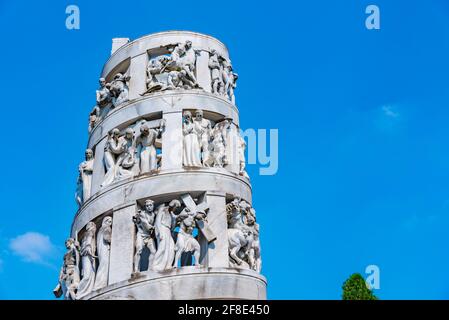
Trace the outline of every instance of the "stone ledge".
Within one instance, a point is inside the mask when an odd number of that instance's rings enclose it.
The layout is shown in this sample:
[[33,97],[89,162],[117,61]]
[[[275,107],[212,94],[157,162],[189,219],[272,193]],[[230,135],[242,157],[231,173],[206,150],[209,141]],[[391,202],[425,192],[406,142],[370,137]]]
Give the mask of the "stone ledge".
[[[225,193],[234,194],[252,204],[251,193],[251,185],[248,179],[230,172],[226,169],[220,168],[202,168],[200,169],[182,169],[161,171],[157,174],[136,176],[134,178],[118,181],[102,189],[91,196],[76,213],[72,226],[72,234],[81,229],[86,223],[116,207],[125,203],[148,197],[152,197],[168,195],[179,193],[202,191],[220,191]],[[179,179],[175,189],[173,186],[174,178]]]
[[118,300],[133,299],[139,300],[166,299],[230,299],[266,299],[266,286],[267,282],[265,277],[252,270],[245,269],[227,268],[186,267],[175,268],[162,272],[146,271],[134,275],[127,280],[119,282],[93,292],[83,298],[87,300],[104,299]]

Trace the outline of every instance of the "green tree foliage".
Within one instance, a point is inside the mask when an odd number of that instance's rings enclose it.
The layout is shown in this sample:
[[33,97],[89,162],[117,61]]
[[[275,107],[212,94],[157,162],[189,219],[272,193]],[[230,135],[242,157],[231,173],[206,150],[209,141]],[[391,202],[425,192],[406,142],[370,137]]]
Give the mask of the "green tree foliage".
[[342,298],[344,300],[379,300],[367,286],[365,280],[360,273],[354,273],[345,281],[342,287],[343,291]]

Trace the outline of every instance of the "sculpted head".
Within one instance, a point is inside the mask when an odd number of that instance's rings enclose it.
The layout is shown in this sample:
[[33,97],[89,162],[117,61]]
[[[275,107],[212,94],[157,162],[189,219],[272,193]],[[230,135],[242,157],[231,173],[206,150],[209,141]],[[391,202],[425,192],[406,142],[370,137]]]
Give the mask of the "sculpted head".
[[114,128],[111,133],[111,136],[115,138],[119,138],[118,137],[120,134],[120,130],[118,128]]
[[201,109],[197,109],[195,112],[195,119],[199,121],[201,121],[203,118],[203,111]]
[[154,201],[150,199],[147,199],[145,202],[145,210],[148,212],[152,212],[154,209]]
[[216,55],[217,53],[218,52],[214,49],[212,49],[210,53],[212,56]]
[[101,87],[104,87],[106,85],[106,81],[105,78],[101,77],[99,80],[99,83]]
[[108,216],[106,217],[102,220],[102,226],[104,227],[113,225],[112,224],[112,217]]
[[85,154],[85,158],[87,161],[93,159],[93,151],[90,149],[86,149]]
[[65,245],[67,249],[69,249],[75,244],[75,240],[73,238],[69,238],[65,241]]
[[192,42],[189,40],[187,40],[185,44],[185,47],[187,50],[191,48],[192,46]]
[[179,200],[175,199],[176,200],[172,200],[169,204],[169,207],[172,211],[176,209],[181,207],[181,204]]
[[142,136],[147,136],[149,133],[149,127],[146,125],[142,125],[140,128],[140,132]]
[[95,232],[96,228],[96,227],[95,223],[91,221],[92,222],[87,223],[86,227],[86,231],[88,232],[91,231]]
[[184,111],[183,116],[186,122],[191,122],[192,120],[192,115],[190,111]]
[[128,140],[133,139],[134,135],[134,130],[131,128],[127,128],[125,131],[125,138]]

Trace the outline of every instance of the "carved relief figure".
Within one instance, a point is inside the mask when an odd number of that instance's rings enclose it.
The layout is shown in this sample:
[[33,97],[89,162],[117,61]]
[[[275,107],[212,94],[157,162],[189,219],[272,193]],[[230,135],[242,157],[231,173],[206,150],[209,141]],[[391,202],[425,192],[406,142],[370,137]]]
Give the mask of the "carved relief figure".
[[154,239],[154,226],[156,214],[154,210],[154,202],[151,200],[146,200],[144,210],[139,210],[137,214],[132,218],[137,228],[136,241],[135,245],[134,266],[133,270],[135,274],[140,271],[141,259],[141,255],[144,249],[144,248],[148,248],[150,252],[149,256],[148,267],[149,269],[152,268],[153,262],[156,252],[156,247]]
[[212,93],[217,94],[221,93],[220,92],[221,88],[223,88],[223,84],[221,74],[221,66],[219,60],[218,54],[215,49],[212,49],[210,53],[209,61],[208,65],[211,72],[212,88]]
[[199,109],[195,111],[195,120],[194,118],[195,129],[199,139],[199,143],[201,155],[201,161],[204,166],[211,166],[212,160],[210,154],[210,141],[212,126],[210,120],[203,118],[203,111]]
[[107,107],[110,107],[112,103],[113,97],[109,89],[110,85],[106,83],[106,82],[105,78],[100,78],[99,81],[100,87],[96,92],[96,105],[101,109],[103,109]]
[[79,263],[80,259],[79,252],[79,245],[72,237],[66,240],[65,244],[67,251],[64,255],[63,261],[63,265],[60,272],[59,279],[59,283],[53,291],[54,295],[58,298],[62,296],[67,300],[76,300],[76,293],[80,281],[79,268]]
[[81,265],[82,269],[81,274],[81,280],[79,284],[78,289],[76,296],[76,299],[82,298],[84,296],[90,293],[93,289],[95,282],[96,258],[95,254],[96,248],[96,243],[95,239],[96,227],[95,223],[89,222],[86,226],[86,230],[81,243]]
[[239,134],[238,137],[238,149],[239,169],[239,175],[241,175],[247,178],[249,178],[249,177],[245,169],[246,163],[245,155],[246,143],[243,137]]
[[174,213],[181,205],[178,200],[172,200],[167,207],[164,203],[157,208],[155,224],[155,233],[157,241],[157,250],[153,262],[152,268],[156,271],[161,271],[172,268],[175,252],[175,244],[172,235],[172,230],[175,226],[174,221]]
[[235,99],[234,90],[236,87],[236,83],[238,79],[238,74],[233,72],[232,65],[229,64],[227,67],[227,80],[225,83],[225,94],[227,94],[229,100],[234,104],[235,104]]
[[177,238],[175,249],[176,254],[173,267],[178,267],[179,263],[181,262],[180,266],[184,266],[187,264],[185,261],[180,261],[183,253],[191,253],[194,258],[194,265],[199,267],[200,250],[200,246],[198,241],[192,235],[193,231],[196,226],[196,219],[204,219],[206,213],[191,212],[189,208],[185,208],[176,218],[176,222],[180,227]]
[[147,90],[144,94],[167,89],[167,84],[162,82],[158,80],[157,75],[161,74],[164,67],[168,61],[168,56],[160,56],[150,60],[147,67]]
[[191,41],[187,41],[179,44],[167,46],[168,51],[170,52],[170,56],[163,55],[150,59],[147,68],[147,74],[148,78],[147,83],[147,90],[142,95],[149,93],[170,89],[186,89],[199,88],[199,86],[195,75],[196,69],[196,51],[193,49]]
[[227,205],[228,223],[228,230],[229,252],[231,266],[252,269],[257,268],[257,255],[254,243],[257,241],[255,235],[257,231],[258,234],[258,225],[255,224],[255,219],[248,219],[248,217],[251,207],[249,203],[243,200],[239,202],[239,199],[235,199]]
[[161,137],[161,135],[165,128],[165,121],[161,120],[159,128],[150,128],[144,123],[140,128],[140,135],[136,139],[136,149],[138,157],[139,165],[141,174],[156,171],[157,169],[157,154],[155,145],[156,139]]
[[78,204],[81,205],[90,197],[91,187],[93,168],[93,160],[94,162],[93,152],[90,148],[85,151],[85,160],[79,166],[79,175],[78,182],[80,186],[80,190],[83,192],[78,192],[77,199]]
[[120,131],[116,128],[110,132],[104,151],[104,161],[106,173],[101,187],[104,187],[119,179],[130,178],[133,174],[132,169],[136,161],[134,141],[134,130],[131,128],[127,128],[124,135],[120,137]]
[[117,74],[116,74],[113,81],[111,82],[110,87],[110,92],[113,97],[112,103],[112,107],[116,107],[121,104],[129,100],[129,91],[127,83],[130,79],[131,78],[120,73],[119,73]]
[[97,246],[98,264],[98,268],[96,273],[94,289],[95,290],[102,288],[107,286],[109,269],[110,255],[110,251],[112,228],[112,217],[108,216],[102,220],[102,225],[99,230],[97,236]]
[[201,167],[200,150],[200,146],[199,141],[198,134],[195,127],[196,127],[193,121],[192,116],[190,111],[185,111],[183,115],[184,120],[183,125],[183,136],[184,134],[183,143],[183,165],[187,167]]
[[230,122],[227,120],[223,120],[215,125],[212,131],[212,146],[213,160],[214,166],[222,168],[227,163],[226,154],[226,145],[227,129],[229,128]]

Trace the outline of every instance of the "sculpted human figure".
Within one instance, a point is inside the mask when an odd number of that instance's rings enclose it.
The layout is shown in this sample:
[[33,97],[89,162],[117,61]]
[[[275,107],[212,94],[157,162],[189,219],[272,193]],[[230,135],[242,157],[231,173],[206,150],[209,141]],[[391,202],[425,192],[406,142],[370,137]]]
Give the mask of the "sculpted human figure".
[[210,54],[208,66],[211,71],[212,89],[212,93],[217,94],[219,94],[220,90],[223,86],[223,84],[221,74],[221,66],[219,60],[218,54],[215,49],[212,49]]
[[189,40],[187,40],[184,46],[185,54],[184,52],[184,57],[182,57],[182,67],[186,72],[187,76],[192,82],[194,86],[194,87],[198,87],[197,79],[196,78],[194,72],[195,72],[196,58],[196,53],[192,46],[192,42]]
[[226,143],[227,129],[229,128],[230,122],[227,120],[223,120],[215,125],[212,131],[212,143],[213,161],[214,167],[218,167],[222,168],[227,163],[226,150]]
[[120,131],[115,127],[110,133],[104,149],[104,162],[106,170],[106,173],[101,187],[104,187],[116,180],[131,177],[133,174],[132,169],[136,161],[134,139],[134,132],[132,128],[127,128],[124,135],[120,137]]
[[78,243],[72,238],[70,238],[65,241],[65,245],[67,250],[64,255],[63,262],[59,276],[59,283],[53,291],[54,295],[58,298],[62,296],[67,300],[76,300],[76,292],[80,281],[79,270],[79,262],[80,260]]
[[108,216],[102,219],[102,225],[99,230],[97,236],[97,246],[98,264],[98,268],[96,272],[95,282],[94,286],[94,290],[96,290],[107,286],[108,278],[109,267],[110,257],[110,250],[112,230],[112,217]]
[[105,78],[100,78],[99,81],[100,87],[96,92],[96,105],[100,108],[102,109],[109,106],[112,102],[112,95],[108,87],[110,86],[106,83],[106,82]]
[[157,169],[157,154],[155,144],[157,138],[160,138],[165,128],[165,122],[163,119],[160,124],[159,128],[155,129],[151,128],[151,129],[144,123],[140,128],[140,135],[136,139],[136,148],[138,156],[139,156],[140,174],[156,171]]
[[99,105],[95,105],[89,115],[89,121],[88,132],[90,133],[97,122],[100,118],[101,112],[100,107],[97,106]]
[[196,226],[196,220],[203,220],[205,217],[205,213],[195,212],[191,212],[189,208],[185,208],[180,214],[176,216],[176,221],[180,228],[177,237],[175,248],[175,258],[173,266],[177,268],[179,264],[182,266],[186,265],[186,261],[180,261],[183,253],[191,253],[194,258],[194,265],[199,267],[200,249],[200,245],[198,241],[192,235],[193,231]]
[[154,202],[148,199],[145,203],[145,207],[144,210],[139,210],[133,218],[133,220],[137,228],[134,261],[134,267],[133,269],[134,273],[141,271],[140,267],[141,263],[141,255],[144,249],[144,248],[148,248],[150,252],[148,263],[148,269],[152,268],[153,262],[156,252],[156,247],[154,239],[154,226],[156,214],[154,210]]
[[166,63],[167,63],[168,57],[164,56],[160,56],[150,60],[147,67],[147,90],[144,94],[166,89],[167,85],[159,81],[156,77],[157,75],[161,74],[162,71]]
[[252,207],[246,201],[235,199],[227,205],[228,223],[228,231],[229,253],[231,266],[238,266],[246,268],[252,268],[249,255],[250,251],[253,246],[254,238],[254,228],[245,224],[243,217],[246,211]]
[[238,79],[238,74],[233,72],[232,65],[228,65],[227,70],[227,80],[225,84],[225,92],[228,96],[229,100],[234,104],[235,104],[235,99],[234,90],[236,87],[236,83]]
[[117,73],[114,78],[114,79],[110,85],[110,91],[113,97],[112,106],[115,107],[129,100],[129,91],[127,83],[130,79],[131,78],[120,73]]
[[117,155],[121,154],[122,150],[119,146],[119,139],[120,133],[119,129],[115,128],[109,133],[104,149],[104,159],[103,159],[105,167],[106,173],[101,187],[107,186],[114,181],[116,174],[116,159]]
[[124,135],[118,139],[118,145],[121,152],[117,158],[116,167],[117,165],[116,179],[121,179],[131,177],[133,174],[132,169],[136,161],[135,153],[136,153],[134,141],[134,130],[131,128],[127,128]]
[[198,108],[195,112],[195,120],[194,118],[195,129],[199,139],[199,143],[201,155],[202,164],[205,166],[211,166],[212,160],[210,154],[210,139],[212,127],[210,120],[203,118],[203,111]]
[[249,177],[245,169],[246,163],[245,155],[246,143],[243,137],[239,134],[238,137],[238,149],[239,169],[239,175],[241,175],[247,178],[249,178]]
[[199,139],[198,134],[195,127],[196,127],[193,121],[192,116],[190,111],[185,111],[183,115],[184,120],[183,125],[183,136],[184,134],[183,143],[183,165],[187,167],[201,167],[200,148]]
[[79,299],[88,294],[93,290],[95,282],[96,258],[95,254],[96,250],[96,243],[95,239],[96,227],[95,223],[89,222],[86,226],[86,228],[81,244],[81,278],[76,296],[76,299]]
[[175,244],[172,235],[172,230],[175,226],[175,212],[181,205],[180,201],[176,200],[172,200],[167,207],[165,204],[159,206],[156,213],[155,228],[155,233],[157,241],[157,250],[153,262],[152,268],[156,271],[161,271],[172,268],[175,252]]
[[82,199],[77,199],[80,205],[86,201],[90,196],[92,180],[93,166],[94,157],[93,156],[93,152],[90,148],[85,151],[85,160],[79,166],[79,181],[81,185],[82,191],[81,196],[82,194]]

